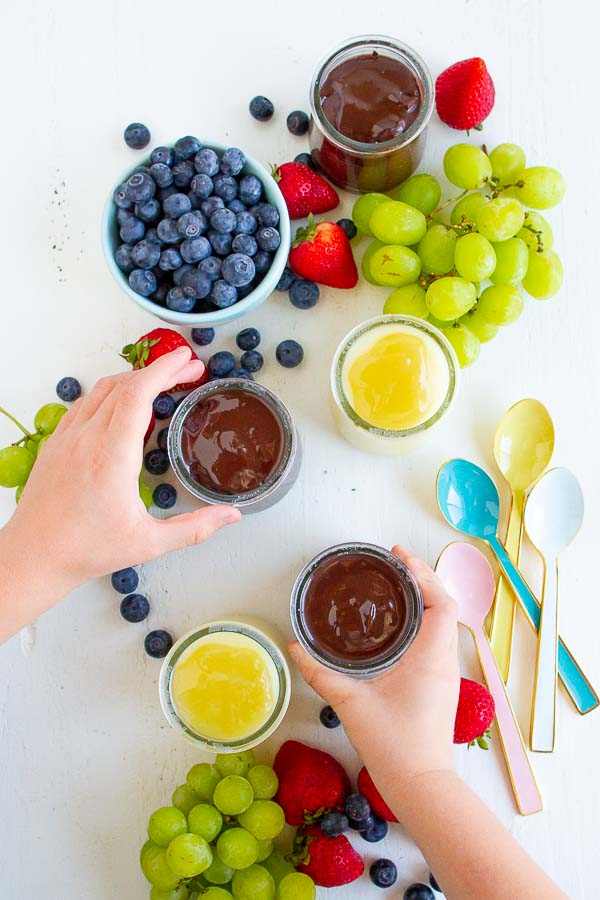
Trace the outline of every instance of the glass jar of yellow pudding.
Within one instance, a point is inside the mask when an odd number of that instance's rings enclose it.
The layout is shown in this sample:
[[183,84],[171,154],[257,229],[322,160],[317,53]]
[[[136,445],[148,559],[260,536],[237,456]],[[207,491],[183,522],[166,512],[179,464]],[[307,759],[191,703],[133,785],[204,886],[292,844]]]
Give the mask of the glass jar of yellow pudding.
[[181,731],[186,738],[210,751],[224,753],[249,749],[264,741],[278,726],[286,713],[290,697],[290,673],[283,654],[273,639],[257,627],[238,621],[229,620],[208,623],[188,633],[175,644],[164,661],[160,676],[160,699],[163,710],[170,724]]
[[398,454],[414,448],[448,413],[456,395],[459,366],[454,350],[440,331],[424,320],[402,315],[383,315],[360,324],[343,339],[334,356],[331,373],[331,387],[334,419],[341,434],[359,449],[384,454]]

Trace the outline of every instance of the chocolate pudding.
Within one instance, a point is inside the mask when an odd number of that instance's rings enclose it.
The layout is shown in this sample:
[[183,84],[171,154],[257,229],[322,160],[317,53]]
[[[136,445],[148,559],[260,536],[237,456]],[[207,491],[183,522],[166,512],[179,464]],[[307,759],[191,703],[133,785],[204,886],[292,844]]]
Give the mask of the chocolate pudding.
[[269,480],[282,461],[285,444],[285,436],[281,422],[271,407],[254,393],[232,387],[216,391],[200,399],[187,415],[182,425],[181,442],[181,454],[191,476],[197,484],[215,493],[231,496],[251,492]]

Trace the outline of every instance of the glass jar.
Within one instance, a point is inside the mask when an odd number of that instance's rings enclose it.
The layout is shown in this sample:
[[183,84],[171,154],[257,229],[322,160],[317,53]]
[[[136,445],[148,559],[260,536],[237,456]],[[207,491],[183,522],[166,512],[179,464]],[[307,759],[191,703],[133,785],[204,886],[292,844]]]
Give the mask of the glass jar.
[[[432,114],[434,103],[434,91],[432,78],[427,66],[417,53],[409,47],[389,37],[375,35],[355,37],[340,45],[319,65],[311,83],[310,98],[312,116],[309,129],[309,140],[312,156],[316,164],[333,183],[354,192],[387,192],[407,179],[416,169],[423,155],[426,139],[426,128]],[[326,115],[322,101],[322,89],[329,75],[341,64],[374,54],[397,61],[414,77],[421,98],[416,117],[403,132],[379,143],[360,141],[349,137],[337,130]]]
[[[284,497],[294,484],[299,474],[302,453],[299,436],[289,410],[277,396],[263,385],[243,379],[227,378],[210,382],[193,391],[178,407],[171,421],[168,436],[168,452],[172,467],[181,484],[195,497],[209,504],[230,504],[236,506],[243,513],[259,512],[272,506]],[[221,493],[197,482],[193,477],[182,453],[183,426],[186,418],[196,404],[216,393],[227,391],[228,388],[246,392],[260,399],[272,412],[280,426],[283,437],[283,448],[280,460],[267,478],[254,489],[241,493]]]
[[[444,335],[427,321],[409,316],[385,314],[360,324],[347,334],[338,347],[332,362],[330,388],[332,414],[338,430],[345,439],[360,450],[387,455],[395,455],[414,450],[449,412],[455,400],[459,379],[459,364],[454,350]],[[428,358],[431,363],[431,371],[427,374],[431,382],[432,398],[438,401],[430,415],[413,426],[396,430],[378,427],[359,415],[353,407],[345,379],[345,366],[359,355],[360,342],[376,336],[379,330],[384,338],[393,329],[420,336],[426,344]]]
[[[419,586],[412,573],[400,558],[383,548],[369,543],[353,542],[334,546],[320,553],[305,566],[296,579],[291,595],[291,620],[296,637],[305,650],[320,663],[336,671],[362,678],[370,678],[387,671],[401,658],[413,641],[420,627],[423,615],[423,600]],[[319,570],[335,561],[345,560],[354,555],[374,560],[375,564],[388,570],[391,577],[397,579],[398,590],[404,600],[403,620],[399,625],[397,631],[380,651],[369,652],[369,658],[353,658],[342,650],[336,651],[319,638],[306,613],[308,590],[315,575]],[[325,610],[326,616],[331,613]]]

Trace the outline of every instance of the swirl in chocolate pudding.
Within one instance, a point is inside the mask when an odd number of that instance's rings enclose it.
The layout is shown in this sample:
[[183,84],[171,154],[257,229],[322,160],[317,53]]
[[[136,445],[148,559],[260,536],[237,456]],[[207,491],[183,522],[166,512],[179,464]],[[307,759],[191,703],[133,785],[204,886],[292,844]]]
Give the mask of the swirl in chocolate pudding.
[[182,427],[182,455],[193,479],[201,486],[214,492],[227,495],[248,493],[266,482],[281,462],[285,440],[283,429],[279,419],[268,404],[251,392],[235,388],[226,388],[214,392],[199,400],[186,417]]
[[409,600],[408,592],[402,581],[400,573],[389,563],[365,553],[358,552],[347,554],[322,563],[313,573],[306,589],[304,600],[304,616],[307,627],[316,645],[335,656],[355,661],[368,660],[385,652],[396,642],[404,626]]
[[386,142],[395,138],[408,130],[418,116],[422,101],[422,93],[420,85],[412,71],[400,60],[374,52],[353,57],[338,64],[327,75],[320,88],[320,98],[323,111],[330,124],[341,134],[354,141],[370,144]]

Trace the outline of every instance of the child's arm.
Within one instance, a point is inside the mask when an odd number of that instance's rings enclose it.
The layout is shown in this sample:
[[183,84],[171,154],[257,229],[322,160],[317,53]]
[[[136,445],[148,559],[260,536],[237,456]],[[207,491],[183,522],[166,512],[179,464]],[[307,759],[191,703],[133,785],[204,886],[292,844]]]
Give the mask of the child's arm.
[[394,551],[410,566],[422,589],[425,606],[423,624],[412,646],[392,670],[374,679],[361,681],[334,672],[316,663],[296,642],[289,647],[306,681],[336,710],[350,739],[383,796],[425,856],[440,886],[450,900],[480,900],[484,893],[489,900],[557,900],[565,897],[490,811],[456,775],[453,765],[453,730],[459,690],[456,606],[433,571],[422,561],[397,547]]
[[155,519],[147,512],[139,496],[138,481],[143,455],[143,439],[150,421],[154,397],[178,383],[197,380],[203,372],[203,363],[190,360],[190,351],[184,347],[160,358],[147,368],[102,379],[87,396],[77,401],[63,419],[40,453],[13,517],[0,531],[0,644],[84,581],[204,541],[224,525],[239,521],[239,511],[227,506],[214,506],[163,520]]

